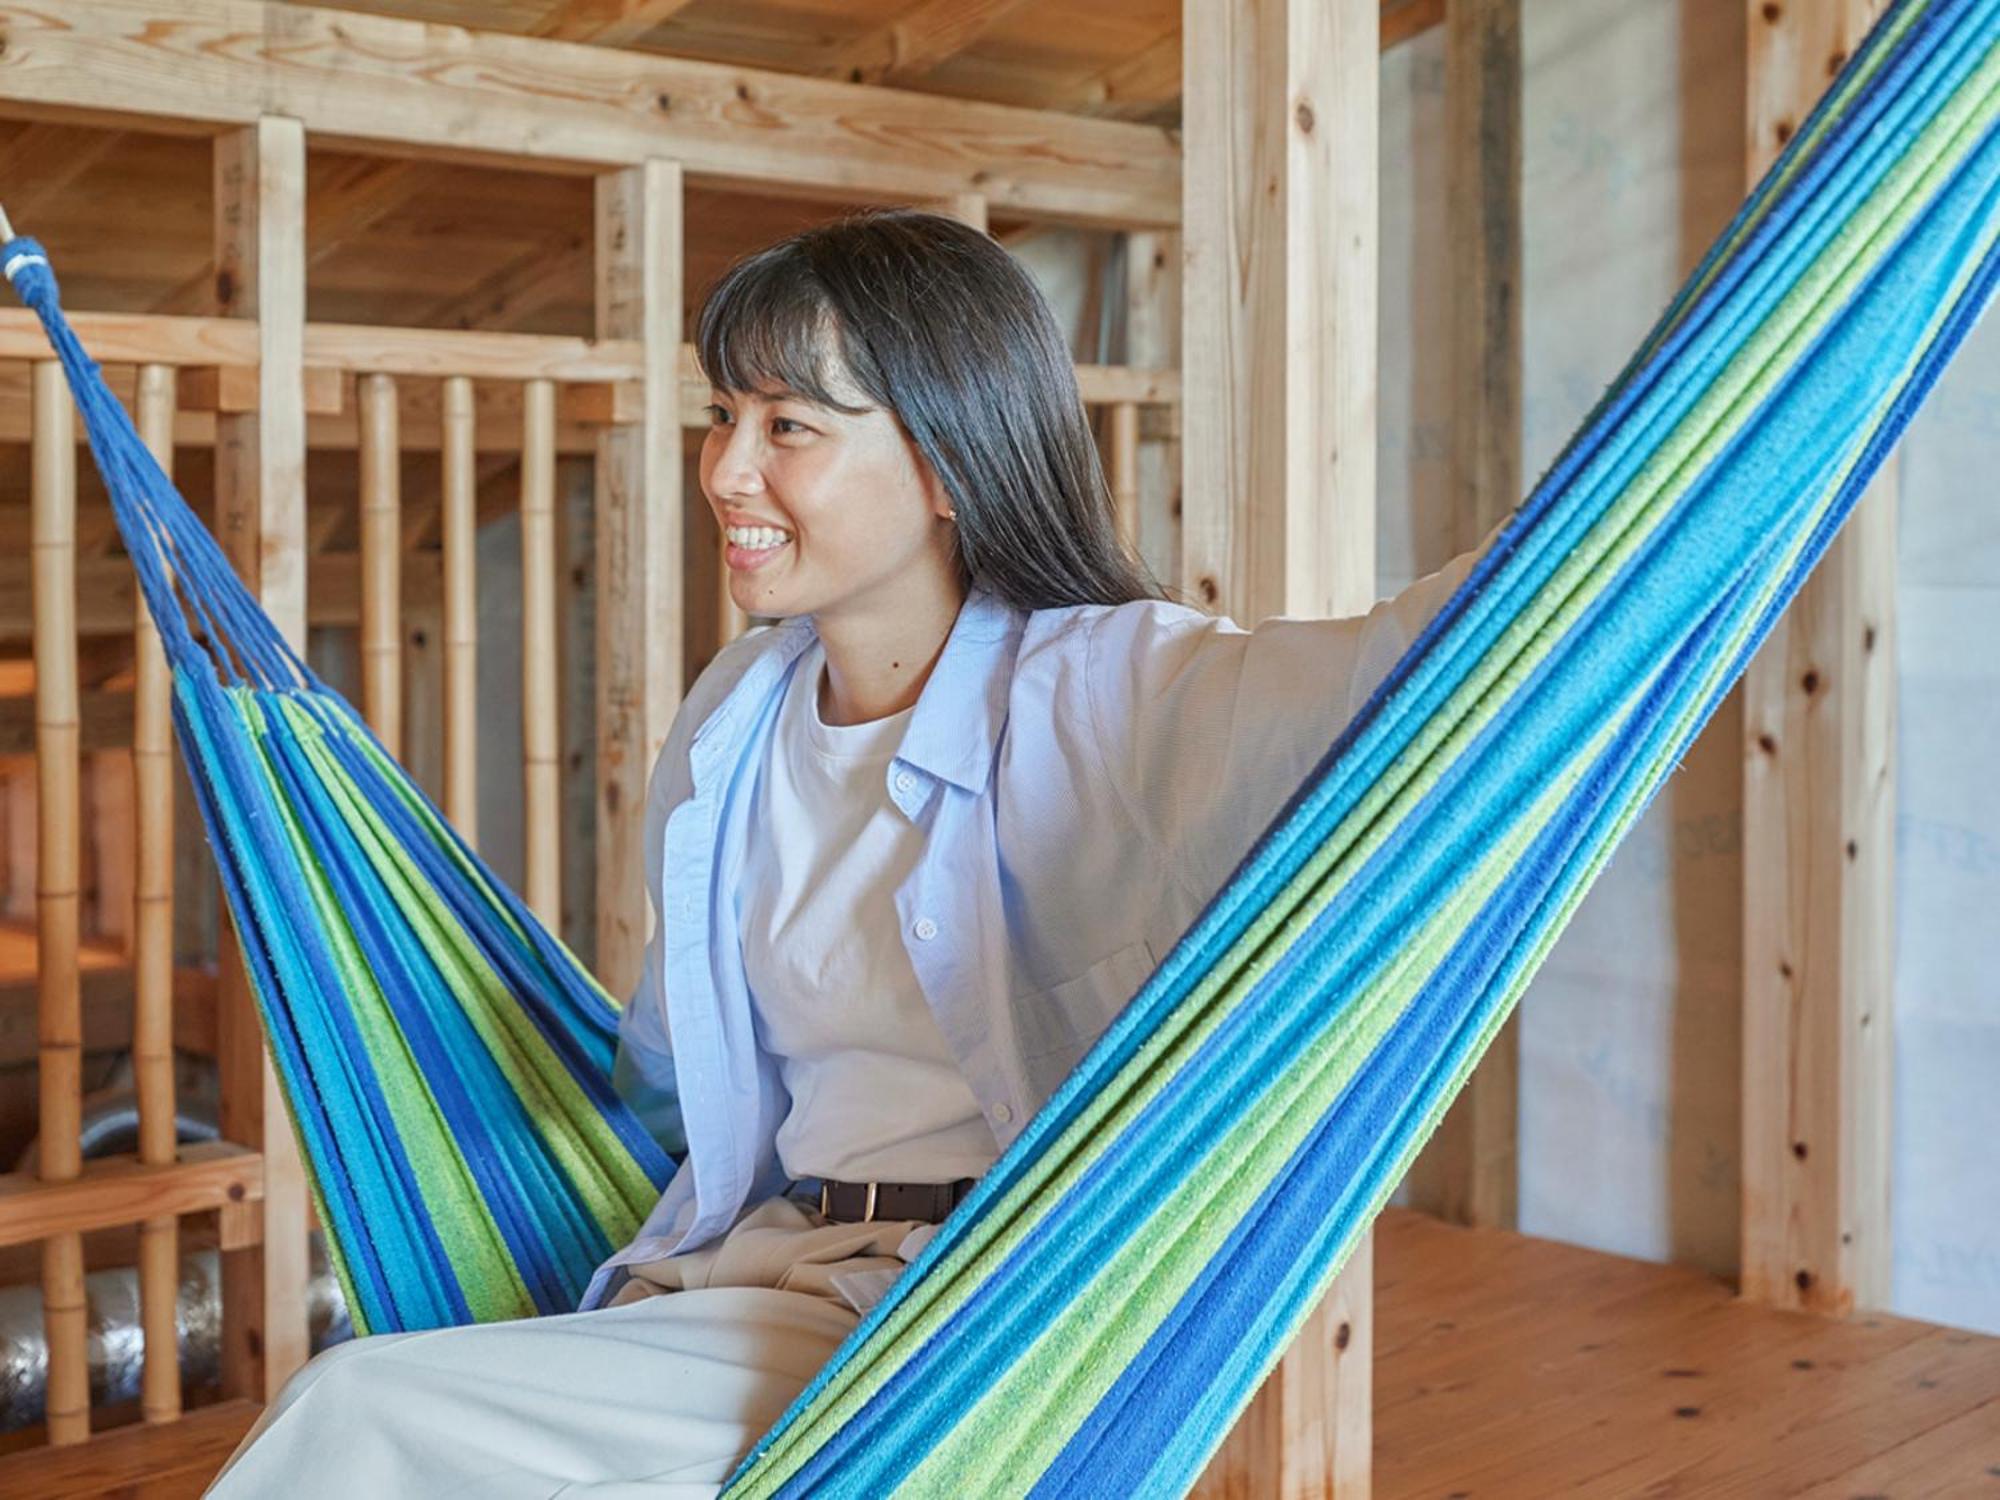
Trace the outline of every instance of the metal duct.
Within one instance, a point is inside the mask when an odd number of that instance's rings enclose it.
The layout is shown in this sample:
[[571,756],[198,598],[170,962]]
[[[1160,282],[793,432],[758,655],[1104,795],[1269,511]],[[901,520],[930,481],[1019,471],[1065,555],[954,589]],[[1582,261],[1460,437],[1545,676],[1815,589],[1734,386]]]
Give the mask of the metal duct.
[[[138,1400],[143,1357],[139,1282],[136,1267],[117,1267],[93,1272],[85,1278],[92,1406]],[[0,1433],[31,1426],[44,1420],[47,1373],[47,1347],[41,1286],[30,1284],[0,1288]],[[218,1253],[211,1249],[182,1254],[177,1299],[177,1344],[183,1389],[214,1383],[220,1374],[221,1294]],[[131,1089],[119,1089],[87,1099],[80,1131],[85,1159],[136,1149],[137,1101]],[[352,1337],[352,1327],[336,1277],[331,1272],[321,1235],[314,1233],[309,1242],[308,1318],[313,1351]],[[216,1121],[198,1108],[177,1110],[177,1137],[182,1144],[218,1138]],[[32,1172],[38,1154],[31,1144],[16,1169]]]

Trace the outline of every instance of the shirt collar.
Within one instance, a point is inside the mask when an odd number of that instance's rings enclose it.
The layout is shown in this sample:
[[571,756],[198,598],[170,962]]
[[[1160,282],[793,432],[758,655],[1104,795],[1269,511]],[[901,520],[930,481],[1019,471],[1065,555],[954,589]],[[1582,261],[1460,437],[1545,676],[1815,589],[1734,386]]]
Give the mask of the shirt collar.
[[[915,708],[896,758],[906,764],[974,793],[985,786],[1005,723],[1015,652],[1025,613],[983,589],[971,588]],[[817,636],[811,616],[787,618],[775,623],[771,649],[759,656],[719,710],[695,731],[697,747],[718,723],[750,711],[748,702],[760,702]]]
[[919,698],[898,754],[903,762],[973,793],[984,789],[1006,720],[1016,650],[1024,614],[1003,600],[975,586],[968,595]]

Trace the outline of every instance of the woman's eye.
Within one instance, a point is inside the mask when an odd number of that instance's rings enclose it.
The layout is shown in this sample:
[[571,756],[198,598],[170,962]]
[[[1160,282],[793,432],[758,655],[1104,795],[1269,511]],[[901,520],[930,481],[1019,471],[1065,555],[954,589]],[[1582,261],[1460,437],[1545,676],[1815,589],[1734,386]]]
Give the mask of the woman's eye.
[[789,435],[809,431],[803,424],[791,419],[779,417],[772,420],[772,429],[775,434],[782,435]]
[[708,415],[711,426],[727,426],[731,420],[731,416],[729,412],[717,404],[709,404],[704,409]]

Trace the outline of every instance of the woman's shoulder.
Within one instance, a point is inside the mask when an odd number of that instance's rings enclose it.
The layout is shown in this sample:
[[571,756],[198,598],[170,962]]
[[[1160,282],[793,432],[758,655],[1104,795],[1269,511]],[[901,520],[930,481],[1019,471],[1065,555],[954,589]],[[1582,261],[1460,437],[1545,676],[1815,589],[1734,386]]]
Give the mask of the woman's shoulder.
[[1229,622],[1172,599],[1147,597],[1118,604],[1084,604],[1038,609],[1029,613],[1023,633],[1020,660],[1022,668],[1057,664],[1072,655],[1083,661],[1127,656],[1170,641],[1184,641],[1207,630],[1235,628]]

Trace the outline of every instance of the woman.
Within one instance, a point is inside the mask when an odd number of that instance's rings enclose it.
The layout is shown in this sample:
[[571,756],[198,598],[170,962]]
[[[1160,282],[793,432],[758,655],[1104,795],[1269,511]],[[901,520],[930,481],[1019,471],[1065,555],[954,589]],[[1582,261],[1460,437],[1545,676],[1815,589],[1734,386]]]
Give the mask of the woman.
[[687,694],[651,779],[644,835],[656,921],[640,987],[622,1018],[616,1083],[682,1165],[637,1238],[599,1270],[579,1314],[362,1341],[323,1354],[293,1381],[240,1451],[217,1493],[465,1494],[710,1496],[1140,986],[1472,563],[1472,553],[1359,620],[1268,620],[1249,632],[1162,599],[1115,542],[1106,491],[1060,330],[1029,278],[987,237],[936,214],[874,213],[799,234],[734,266],[706,300],[697,350],[714,387],[700,485],[726,535],[731,596],[746,612],[780,621],[725,647]]

